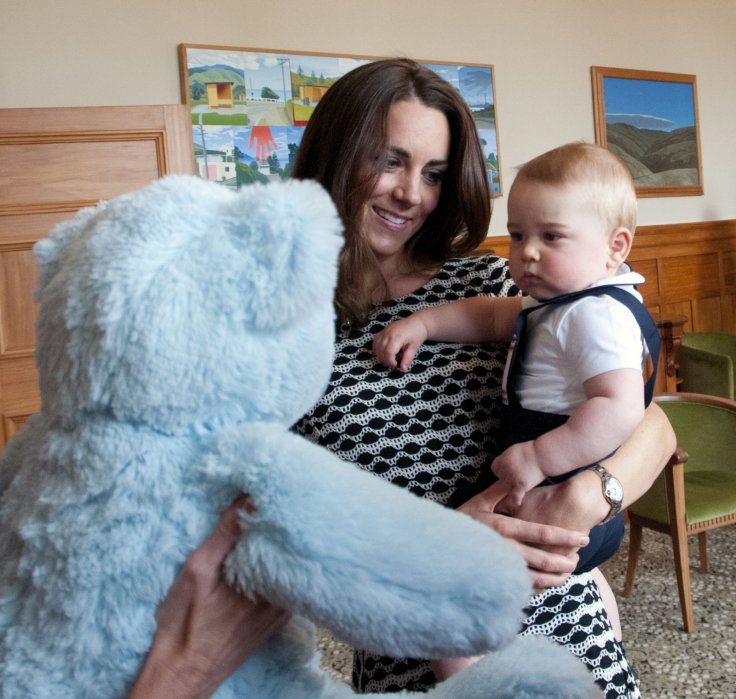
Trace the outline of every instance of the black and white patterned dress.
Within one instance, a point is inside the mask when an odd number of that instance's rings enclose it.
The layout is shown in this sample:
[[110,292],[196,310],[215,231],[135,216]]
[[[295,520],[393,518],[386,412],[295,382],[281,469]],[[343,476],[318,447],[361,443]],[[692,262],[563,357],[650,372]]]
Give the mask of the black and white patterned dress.
[[[506,260],[493,256],[450,259],[423,288],[374,308],[367,326],[355,335],[338,334],[333,372],[326,394],[294,427],[299,433],[337,453],[342,458],[419,495],[454,508],[487,486],[490,470],[484,463],[486,454],[493,449],[506,347],[502,345],[477,346],[435,342],[423,344],[408,373],[388,369],[376,363],[372,351],[373,336],[389,324],[422,308],[476,295],[511,296],[519,294],[509,275]],[[596,586],[588,574],[572,576],[563,588],[551,588],[531,599],[523,633],[544,634],[564,644],[592,669],[598,682],[607,689],[607,697],[639,697],[638,690],[620,644],[615,641]],[[426,660],[382,658],[359,651],[355,653],[353,682],[360,691],[389,693],[406,689],[421,690],[436,682]]]

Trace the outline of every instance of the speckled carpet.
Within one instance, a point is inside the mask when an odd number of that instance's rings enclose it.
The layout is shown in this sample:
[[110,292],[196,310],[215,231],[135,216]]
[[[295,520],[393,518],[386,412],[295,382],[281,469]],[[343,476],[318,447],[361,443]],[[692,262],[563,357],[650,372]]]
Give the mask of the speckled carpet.
[[[633,595],[629,599],[621,597],[624,581],[628,548],[628,534],[617,555],[604,565],[604,571],[617,595],[628,657],[639,673],[643,699],[736,699],[736,526],[707,533],[709,572],[702,576],[697,570],[697,538],[690,538],[691,572],[695,627],[693,634],[686,634],[683,629],[669,537],[645,529]],[[352,659],[350,651],[323,631],[318,636],[324,665],[338,678],[349,681]]]

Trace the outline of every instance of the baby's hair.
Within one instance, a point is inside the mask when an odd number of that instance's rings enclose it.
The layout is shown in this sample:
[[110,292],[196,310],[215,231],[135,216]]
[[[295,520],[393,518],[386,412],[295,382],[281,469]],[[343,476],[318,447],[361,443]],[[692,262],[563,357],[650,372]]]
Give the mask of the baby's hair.
[[601,146],[582,142],[574,142],[553,149],[525,163],[518,171],[517,179],[523,178],[547,184],[558,185],[573,183],[581,183],[588,186],[594,202],[601,216],[612,230],[621,226],[634,233],[636,225],[637,207],[636,192],[631,174],[622,160],[608,149]]

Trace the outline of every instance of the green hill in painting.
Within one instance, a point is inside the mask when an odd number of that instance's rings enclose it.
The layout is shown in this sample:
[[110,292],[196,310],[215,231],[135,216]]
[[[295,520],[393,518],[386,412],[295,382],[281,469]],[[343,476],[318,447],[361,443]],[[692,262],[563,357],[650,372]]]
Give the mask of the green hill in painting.
[[243,73],[229,66],[220,65],[189,69],[189,82],[190,90],[193,84],[198,83],[202,86],[206,83],[220,83],[229,82],[234,83],[234,86],[245,90]]
[[698,154],[695,127],[680,128],[669,132],[638,128],[627,124],[612,123],[607,125],[607,144],[610,150],[618,154],[627,164],[637,185],[655,186],[659,184],[673,184],[686,185],[698,183]]

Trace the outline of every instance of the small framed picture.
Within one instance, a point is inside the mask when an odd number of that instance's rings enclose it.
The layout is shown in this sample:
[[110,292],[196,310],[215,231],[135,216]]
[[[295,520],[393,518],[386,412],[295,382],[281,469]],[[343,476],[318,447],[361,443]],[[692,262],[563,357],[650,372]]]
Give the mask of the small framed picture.
[[698,117],[696,77],[693,75],[592,66],[593,98],[596,142],[605,146],[622,158],[630,169],[639,197],[652,197],[703,195],[703,186]]

